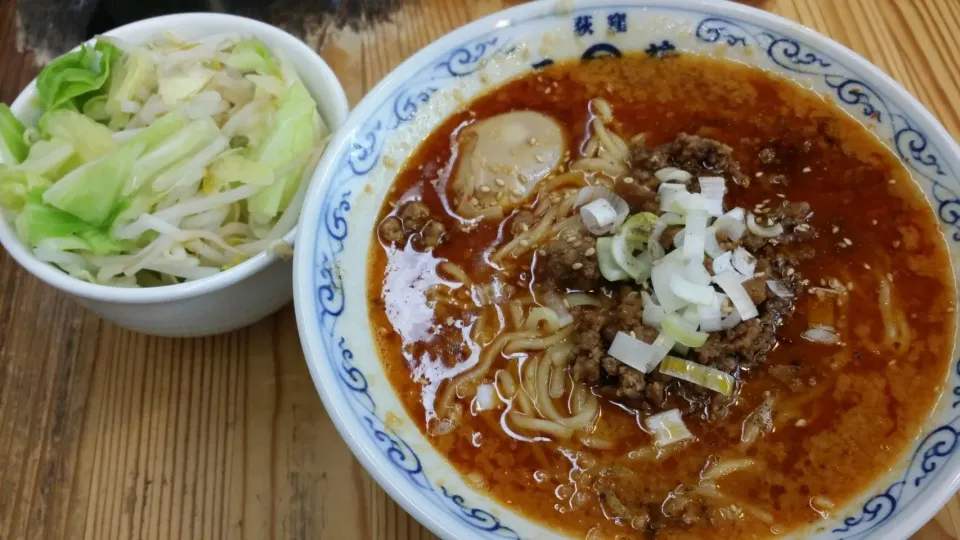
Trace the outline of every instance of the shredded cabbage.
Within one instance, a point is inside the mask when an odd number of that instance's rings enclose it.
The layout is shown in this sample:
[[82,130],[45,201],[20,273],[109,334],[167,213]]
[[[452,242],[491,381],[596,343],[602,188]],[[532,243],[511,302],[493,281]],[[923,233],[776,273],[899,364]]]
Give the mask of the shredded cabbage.
[[116,286],[147,286],[169,284],[210,276],[273,246],[295,226],[307,184],[330,135],[315,102],[287,60],[260,41],[237,35],[214,35],[191,43],[166,34],[162,39],[136,46],[103,37],[50,63],[36,80],[43,114],[36,128],[24,126],[5,105],[0,105],[0,204],[7,210],[21,239],[33,248],[35,256],[82,280]]

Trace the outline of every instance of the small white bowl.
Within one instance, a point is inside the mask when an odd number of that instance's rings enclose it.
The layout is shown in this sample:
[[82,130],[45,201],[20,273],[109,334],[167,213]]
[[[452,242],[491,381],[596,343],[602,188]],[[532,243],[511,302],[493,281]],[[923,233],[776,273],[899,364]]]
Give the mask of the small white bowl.
[[[93,284],[74,278],[51,265],[36,259],[29,248],[18,237],[0,207],[0,242],[19,264],[41,280],[74,297],[78,302],[118,325],[148,334],[183,337],[215,334],[246,326],[272,313],[290,301],[292,296],[292,262],[264,252],[232,268],[213,276],[181,284],[154,288],[132,289]],[[185,38],[194,39],[218,33],[231,32],[257,37],[273,49],[282,51],[292,63],[316,103],[325,122],[332,130],[343,123],[349,111],[346,95],[336,76],[325,62],[303,42],[276,27],[250,19],[231,15],[208,13],[188,13],[151,18],[114,29],[105,34],[132,43],[143,43],[168,31]],[[37,92],[35,79],[21,93],[11,106],[13,113],[27,125],[36,124],[41,113],[33,104]],[[296,227],[283,238],[292,245],[296,233]]]

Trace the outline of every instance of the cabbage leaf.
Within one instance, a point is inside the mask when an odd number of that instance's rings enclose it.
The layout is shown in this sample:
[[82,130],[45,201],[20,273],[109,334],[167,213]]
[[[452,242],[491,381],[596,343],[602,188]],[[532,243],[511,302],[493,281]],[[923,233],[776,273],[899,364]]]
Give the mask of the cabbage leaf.
[[29,147],[24,139],[25,126],[18,120],[6,104],[0,103],[0,157],[7,165],[14,165],[23,161],[26,157],[29,151]]
[[50,110],[42,116],[39,125],[42,134],[49,137],[62,139],[70,143],[75,151],[84,162],[92,161],[106,154],[115,149],[117,145],[112,136],[112,131],[105,126],[75,111],[66,109]]
[[99,39],[95,45],[83,44],[80,49],[62,56],[53,61],[42,70],[37,79],[37,90],[46,112],[63,107],[77,109],[79,104],[77,100],[100,90],[108,80],[113,65],[121,56],[122,52],[110,43]]
[[131,140],[112,152],[94,161],[85,164],[69,173],[44,192],[43,200],[50,205],[73,215],[95,226],[109,225],[108,218],[115,216],[121,190],[130,175],[137,160],[143,152],[145,147],[144,143]]

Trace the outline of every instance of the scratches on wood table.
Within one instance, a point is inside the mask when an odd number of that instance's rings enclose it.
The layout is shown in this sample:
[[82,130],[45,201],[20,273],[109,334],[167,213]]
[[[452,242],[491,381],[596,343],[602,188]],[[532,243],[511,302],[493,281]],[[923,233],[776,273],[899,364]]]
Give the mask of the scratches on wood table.
[[[22,271],[5,252],[0,252],[0,539],[84,538],[89,539],[247,538],[420,540],[434,537],[389,499],[349,453],[322,407],[304,363],[291,307],[245,330],[213,338],[182,340],[153,338],[127,332],[103,321]],[[863,55],[899,81],[942,121],[955,138],[960,136],[960,5],[956,0],[756,0],[751,2],[825,33]],[[352,104],[399,63],[441,34],[512,3],[499,0],[408,0],[390,21],[360,32],[328,26],[312,40],[341,78]],[[9,103],[36,73],[31,56],[16,52],[13,0],[4,0],[0,9],[0,99]],[[920,540],[960,539],[960,499],[955,498],[914,537]]]

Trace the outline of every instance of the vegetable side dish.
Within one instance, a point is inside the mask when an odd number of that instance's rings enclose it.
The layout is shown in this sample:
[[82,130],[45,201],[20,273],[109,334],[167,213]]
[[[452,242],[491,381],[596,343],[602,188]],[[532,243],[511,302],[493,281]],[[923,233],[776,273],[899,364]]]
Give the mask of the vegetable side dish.
[[295,226],[308,181],[331,133],[317,111],[317,106],[288,60],[256,39],[238,35],[217,35],[189,43],[167,33],[160,39],[137,46],[104,36],[48,64],[37,77],[38,107],[43,111],[37,126],[25,127],[5,105],[0,105],[0,148],[4,163],[0,168],[0,202],[20,237],[40,260],[56,265],[71,276],[93,283],[127,287],[166,285],[211,276],[265,250],[290,251],[281,238]]

